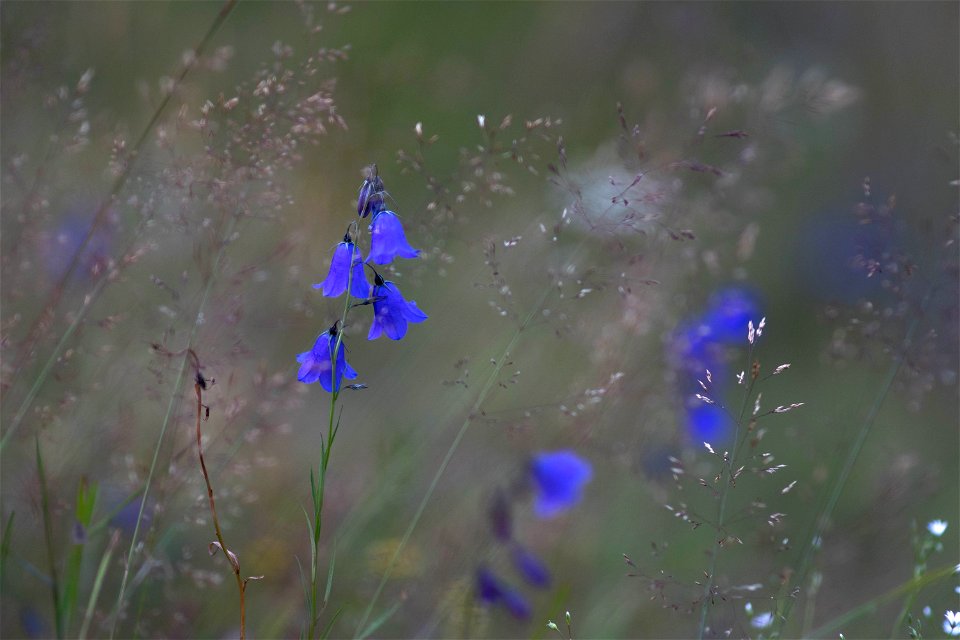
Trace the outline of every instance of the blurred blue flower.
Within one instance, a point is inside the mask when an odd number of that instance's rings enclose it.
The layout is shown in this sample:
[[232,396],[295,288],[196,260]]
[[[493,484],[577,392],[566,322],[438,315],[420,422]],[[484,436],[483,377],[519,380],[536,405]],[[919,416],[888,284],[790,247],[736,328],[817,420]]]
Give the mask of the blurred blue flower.
[[[298,355],[297,360],[301,365],[298,374],[298,380],[308,384],[319,381],[322,387],[328,392],[332,392],[334,388],[332,377],[333,350],[336,344],[338,333],[337,327],[335,323],[330,329],[319,336],[311,350]],[[349,379],[357,378],[358,373],[346,362],[344,344],[341,339],[336,358],[336,383],[335,388],[338,392],[344,375]]]
[[[72,210],[64,216],[53,231],[43,235],[41,241],[43,263],[49,276],[56,279],[63,275],[86,236],[94,219],[92,214]],[[111,212],[107,214],[107,221],[95,230],[79,258],[77,271],[96,276],[106,271],[111,256],[113,234],[112,228],[116,215]]]
[[382,179],[374,173],[373,175],[365,179],[358,193],[357,212],[361,219],[371,214],[375,215],[384,209],[384,197],[385,191]]
[[477,570],[476,581],[477,599],[486,604],[493,605],[502,603],[516,619],[529,619],[531,611],[530,607],[521,594],[505,585],[488,569],[482,567]]
[[[323,295],[329,297],[337,297],[347,290],[348,280],[350,285],[350,296],[361,299],[366,299],[369,294],[369,286],[364,275],[362,255],[347,233],[342,241],[336,246],[327,277],[323,282],[313,285],[313,289],[323,289]],[[352,276],[351,273],[351,256],[352,258]]]
[[746,341],[748,323],[751,319],[757,322],[759,313],[758,297],[749,289],[739,286],[731,286],[719,290],[710,297],[707,310],[701,318],[699,323],[701,330],[705,332],[703,339],[727,344],[740,344]]
[[534,554],[518,544],[514,546],[512,557],[514,566],[529,584],[537,587],[544,588],[548,587],[551,579],[549,571],[543,562]]
[[552,518],[573,506],[580,500],[583,487],[592,477],[592,469],[590,464],[568,449],[554,452],[536,454],[532,459],[530,469],[536,492],[534,511],[537,516],[543,518]]
[[704,442],[715,444],[726,442],[733,434],[735,425],[734,421],[727,413],[717,406],[708,404],[694,398],[689,401],[697,405],[686,407],[688,429],[691,440],[697,443]]
[[371,234],[371,245],[368,260],[381,265],[389,264],[397,256],[404,258],[416,258],[420,252],[409,245],[406,239],[402,224],[398,216],[393,211],[383,210],[375,215],[369,227]]
[[384,333],[391,339],[396,340],[403,338],[407,331],[407,324],[423,322],[428,316],[419,309],[415,302],[405,300],[394,283],[385,280],[377,273],[371,293],[374,310],[374,319],[368,334],[368,340],[375,340]]
[[[734,421],[719,407],[694,398],[694,394],[702,394],[719,402],[717,385],[727,384],[727,365],[724,352],[729,345],[745,345],[747,341],[747,328],[750,320],[759,321],[760,309],[759,295],[750,288],[734,285],[719,289],[711,295],[703,313],[685,321],[674,333],[669,346],[674,366],[678,373],[678,388],[684,399],[684,409],[688,434],[692,441],[721,444],[730,439],[734,431]],[[708,390],[704,390],[698,381],[708,384]],[[707,378],[707,369],[711,372],[712,384]]]

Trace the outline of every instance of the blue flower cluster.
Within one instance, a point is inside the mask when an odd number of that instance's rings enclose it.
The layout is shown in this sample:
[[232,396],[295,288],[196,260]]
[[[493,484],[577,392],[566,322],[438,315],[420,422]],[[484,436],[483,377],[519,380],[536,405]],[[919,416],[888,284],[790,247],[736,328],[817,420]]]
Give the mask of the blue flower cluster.
[[[570,509],[581,500],[584,485],[592,478],[592,466],[570,450],[538,453],[531,458],[521,481],[514,486],[521,491],[532,490],[534,494],[533,511],[536,516],[543,519],[553,518]],[[515,540],[512,521],[512,501],[504,491],[498,491],[494,497],[490,510],[490,522],[493,535],[497,542],[509,547],[512,566],[528,585],[538,588],[547,588],[551,581],[549,569],[537,556]],[[523,594],[506,583],[485,565],[481,565],[476,572],[476,597],[483,603],[489,605],[502,604],[516,619],[528,619],[532,610]]]
[[[342,241],[335,247],[327,276],[323,282],[312,285],[327,297],[338,297],[345,293],[357,300],[348,310],[356,306],[372,305],[374,315],[367,339],[374,340],[385,333],[389,339],[400,340],[406,335],[409,323],[421,323],[429,317],[414,302],[406,300],[395,283],[384,279],[371,264],[388,265],[397,257],[410,259],[418,257],[420,252],[408,243],[403,226],[397,214],[385,208],[388,195],[374,165],[360,188],[358,196],[357,212],[360,219],[371,217],[369,257],[364,261],[360,248],[354,241],[361,231],[358,222],[352,222]],[[319,382],[327,392],[339,392],[343,377],[354,379],[358,374],[346,361],[344,343],[338,327],[339,321],[318,337],[311,350],[298,355],[297,360],[301,365],[298,374],[298,380],[305,383]],[[374,281],[372,285],[367,280],[365,266],[373,273]]]
[[[696,398],[695,394],[705,394],[698,381],[705,381],[707,369],[714,381],[725,379],[728,373],[724,351],[729,346],[743,344],[746,340],[748,322],[759,314],[758,296],[750,290],[737,285],[719,290],[712,295],[704,312],[682,324],[675,333],[670,343],[681,392],[684,398],[684,409],[689,437],[694,441],[721,444],[730,439],[734,430],[733,419],[718,406],[706,403]],[[711,389],[708,395],[718,401],[715,391]]]

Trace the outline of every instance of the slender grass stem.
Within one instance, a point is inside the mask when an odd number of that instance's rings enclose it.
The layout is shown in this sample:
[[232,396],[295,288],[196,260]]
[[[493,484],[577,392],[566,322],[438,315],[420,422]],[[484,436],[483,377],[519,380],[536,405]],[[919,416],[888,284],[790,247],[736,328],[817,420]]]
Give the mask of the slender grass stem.
[[231,215],[227,231],[223,234],[219,249],[199,302],[192,328],[170,396],[167,408],[155,446],[149,471],[143,487],[143,494],[125,564],[119,592],[114,608],[110,637],[113,638],[123,605],[125,593],[139,532],[151,485],[166,432],[176,408],[181,402],[180,392],[189,362],[190,352],[196,340],[206,303],[212,289],[216,273],[228,245],[227,240],[232,234],[238,219],[236,215]]
[[518,327],[499,356],[494,367],[444,456],[417,509],[394,552],[375,591],[373,596],[354,632],[354,636],[360,636],[399,557],[413,533],[445,471],[471,423],[485,401],[489,393],[494,387],[500,373],[523,332],[539,312],[548,297],[553,291],[552,287],[545,287],[542,295]]
[[[879,414],[881,408],[900,370],[910,346],[924,316],[935,287],[931,286],[921,301],[919,312],[912,318],[900,346],[884,377],[877,394],[847,453],[846,457],[823,508],[816,517],[812,532],[807,537],[795,573],[794,584],[798,586],[805,582],[816,552],[855,464]],[[779,637],[792,609],[794,598],[789,597],[784,600],[783,608],[775,620],[777,625],[773,631],[772,637]]]
[[[733,468],[740,445],[740,434],[746,409],[757,379],[751,370],[751,365],[755,346],[751,344],[748,350],[747,359],[747,371],[751,371],[750,375],[750,380],[745,391],[739,412],[735,422],[734,443],[733,453],[729,457],[724,464],[726,477],[722,487],[716,527],[725,540],[727,536],[724,530],[724,518],[733,481]],[[698,629],[698,638],[702,640],[705,634],[707,613],[712,599],[712,593],[718,557],[722,545],[719,545],[711,551],[711,559],[707,575],[700,607]]]
[[49,504],[49,495],[45,469],[43,464],[39,442],[39,437],[35,437],[36,462],[38,471],[41,493],[41,506],[44,530],[44,537],[48,558],[50,574],[50,582],[54,612],[55,625],[57,638],[64,638],[63,620],[60,593],[60,584],[58,579],[57,564],[55,556],[55,548]]

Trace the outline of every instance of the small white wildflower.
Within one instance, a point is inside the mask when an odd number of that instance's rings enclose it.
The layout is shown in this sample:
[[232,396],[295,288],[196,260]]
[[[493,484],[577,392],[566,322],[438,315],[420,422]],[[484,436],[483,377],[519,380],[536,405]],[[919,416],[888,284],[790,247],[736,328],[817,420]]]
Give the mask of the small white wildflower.
[[754,343],[756,335],[756,330],[751,319],[748,323],[748,341],[750,344]]
[[949,636],[960,636],[960,612],[956,612],[949,610],[944,613],[945,619],[943,623],[943,631]]
[[738,385],[742,385],[744,380],[745,375],[745,371],[741,371],[737,376]]
[[787,369],[792,365],[788,363],[787,363],[777,366],[771,375],[777,375],[781,373]]
[[765,328],[766,320],[765,315],[761,320],[758,326],[756,334],[758,338],[759,337],[761,336],[764,328]]
[[794,403],[787,406],[779,406],[774,409],[774,413],[784,413],[800,407],[806,403]]
[[751,616],[753,612],[753,608],[752,603],[748,601],[745,605],[744,607],[746,615]]
[[929,618],[932,614],[932,610],[930,606],[928,605],[923,608],[922,612],[924,616],[925,617]]
[[935,537],[941,537],[947,528],[949,524],[943,520],[937,519],[930,521],[927,525],[927,529],[929,533]]
[[480,128],[484,130],[485,124],[485,115],[481,114],[480,113],[477,117],[477,121]]
[[708,404],[714,404],[713,400],[701,394],[695,394],[695,397],[700,400]]
[[706,442],[703,442],[703,443],[705,447],[711,454],[715,454],[715,452],[710,443]]
[[770,612],[765,612],[756,616],[751,619],[751,626],[757,629],[763,629],[769,627],[773,621],[773,614]]

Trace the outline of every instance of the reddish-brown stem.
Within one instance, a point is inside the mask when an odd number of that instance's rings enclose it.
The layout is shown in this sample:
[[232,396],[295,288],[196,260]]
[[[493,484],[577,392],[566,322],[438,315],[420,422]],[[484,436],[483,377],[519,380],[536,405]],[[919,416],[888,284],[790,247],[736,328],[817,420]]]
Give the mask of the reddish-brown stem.
[[197,448],[202,472],[206,483],[208,499],[216,535],[221,550],[230,563],[238,586],[240,601],[240,640],[245,640],[245,591],[246,581],[241,577],[239,563],[235,554],[231,553],[225,543],[219,523],[215,503],[214,492],[210,481],[203,454],[201,424],[203,411],[202,394],[204,382],[199,371],[198,358],[191,348],[190,352],[196,368],[196,374],[195,391],[197,399],[196,432]]

